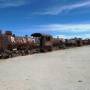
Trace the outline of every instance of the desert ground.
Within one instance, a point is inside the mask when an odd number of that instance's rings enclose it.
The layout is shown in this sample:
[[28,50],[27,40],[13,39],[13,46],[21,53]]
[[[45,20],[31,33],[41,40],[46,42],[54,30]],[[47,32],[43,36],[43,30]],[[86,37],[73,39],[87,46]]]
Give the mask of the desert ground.
[[24,56],[17,57],[4,60],[0,60],[0,90],[90,90],[90,46],[82,46],[84,47],[80,47],[68,49],[55,51],[47,53],[37,54],[32,55]]

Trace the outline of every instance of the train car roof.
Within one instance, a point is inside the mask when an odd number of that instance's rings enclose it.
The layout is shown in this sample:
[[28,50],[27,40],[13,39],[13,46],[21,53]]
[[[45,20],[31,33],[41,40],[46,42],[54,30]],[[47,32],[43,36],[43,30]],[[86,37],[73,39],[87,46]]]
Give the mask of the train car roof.
[[34,33],[32,34],[31,35],[31,36],[36,37],[41,37],[43,35],[40,33]]
[[41,36],[48,37],[53,37],[51,35],[47,34],[38,33],[34,33],[32,34],[31,35],[31,36],[36,37],[43,37]]

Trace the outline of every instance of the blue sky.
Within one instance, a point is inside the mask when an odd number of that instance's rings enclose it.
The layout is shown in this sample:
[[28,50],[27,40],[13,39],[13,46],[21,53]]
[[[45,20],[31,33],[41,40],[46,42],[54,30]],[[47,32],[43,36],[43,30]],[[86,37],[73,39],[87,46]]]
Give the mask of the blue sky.
[[89,37],[90,39],[90,0],[0,0],[0,29],[4,31],[6,30],[10,30],[17,35],[24,35],[28,34],[29,35],[34,32],[39,32],[52,34],[54,36],[58,36],[67,38],[74,37],[81,37],[85,38]]

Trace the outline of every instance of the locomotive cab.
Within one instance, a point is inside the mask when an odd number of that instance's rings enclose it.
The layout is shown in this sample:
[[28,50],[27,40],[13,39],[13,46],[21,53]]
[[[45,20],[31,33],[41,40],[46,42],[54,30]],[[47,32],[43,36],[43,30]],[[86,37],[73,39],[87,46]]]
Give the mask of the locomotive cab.
[[37,37],[38,37],[40,44],[39,42],[39,46],[40,52],[52,51],[52,36],[51,35],[47,35],[39,33],[34,33],[30,36]]

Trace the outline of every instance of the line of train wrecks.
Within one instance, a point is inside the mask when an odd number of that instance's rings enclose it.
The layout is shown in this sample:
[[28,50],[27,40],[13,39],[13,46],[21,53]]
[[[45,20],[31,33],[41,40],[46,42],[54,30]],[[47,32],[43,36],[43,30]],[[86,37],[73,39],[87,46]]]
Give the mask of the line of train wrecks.
[[4,32],[6,33],[0,33],[0,59],[4,59],[13,57],[17,56],[21,56],[30,54],[43,52],[47,52],[55,50],[64,49],[72,47],[77,47],[85,45],[90,45],[90,39],[75,38],[71,39],[55,38],[54,38],[50,35],[43,34],[39,33],[33,33],[30,37],[26,35],[27,36],[22,37],[24,36],[20,37],[22,36],[14,36],[16,35],[11,33],[13,32],[9,31]]

